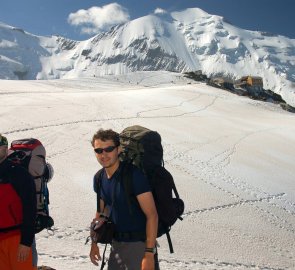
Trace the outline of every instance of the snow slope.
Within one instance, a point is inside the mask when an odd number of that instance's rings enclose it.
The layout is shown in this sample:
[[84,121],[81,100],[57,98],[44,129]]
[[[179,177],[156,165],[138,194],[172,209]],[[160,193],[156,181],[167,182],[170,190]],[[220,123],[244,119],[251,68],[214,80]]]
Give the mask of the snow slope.
[[56,231],[52,236],[44,232],[36,236],[39,255],[39,265],[49,265],[59,270],[75,269],[80,270],[98,269],[89,262],[89,245],[84,245],[88,232],[88,225],[95,212],[95,195],[92,189],[92,177],[99,168],[90,143],[93,134],[99,128],[112,128],[118,132],[129,125],[140,124],[160,132],[163,139],[165,164],[175,178],[178,189],[186,204],[184,220],[174,225],[171,234],[176,254],[170,255],[165,237],[160,238],[159,254],[161,269],[220,270],[295,269],[295,186],[294,182],[295,132],[295,115],[282,110],[276,105],[252,100],[198,83],[188,84],[186,80],[174,73],[164,72],[138,72],[131,74],[91,78],[32,81],[0,80],[1,116],[0,132],[11,140],[34,136],[43,141],[47,149],[48,159],[55,169],[55,178],[49,183],[51,200],[50,209],[56,223]]
[[164,70],[178,72],[201,70],[209,76],[225,76],[234,80],[246,75],[259,76],[263,77],[264,83],[264,88],[269,89],[281,95],[290,105],[295,106],[295,90],[294,86],[295,78],[295,40],[283,36],[267,33],[244,30],[228,23],[222,17],[209,14],[199,8],[193,8],[178,12],[148,15],[115,27],[108,32],[100,34],[88,40],[78,42],[55,36],[51,37],[40,37],[32,35],[24,31],[4,24],[0,24],[0,79],[45,79],[91,77],[108,74],[115,75],[138,71]]

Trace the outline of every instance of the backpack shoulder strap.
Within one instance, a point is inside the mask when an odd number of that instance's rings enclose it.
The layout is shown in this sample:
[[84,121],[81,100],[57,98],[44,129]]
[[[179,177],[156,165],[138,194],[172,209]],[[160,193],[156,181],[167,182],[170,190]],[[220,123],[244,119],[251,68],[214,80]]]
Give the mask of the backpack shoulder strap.
[[14,169],[15,169],[16,165],[9,161],[7,162],[6,162],[5,166],[0,178],[0,183],[9,183],[10,181],[10,174],[13,173]]
[[97,212],[99,213],[101,209],[100,208],[100,195],[101,183],[103,171],[103,169],[101,169],[95,174],[94,179],[94,184],[96,185],[97,191],[96,189],[97,195]]
[[132,163],[128,162],[122,162],[120,176],[121,174],[121,180],[123,183],[125,194],[127,200],[129,211],[132,216],[133,213],[132,208],[131,206],[133,201],[137,201],[136,200],[132,194],[133,167]]
[[132,190],[132,186],[131,186],[133,174],[132,164],[128,162],[121,162],[120,175],[121,179],[119,180],[123,181],[123,183],[125,190],[126,194],[131,194]]

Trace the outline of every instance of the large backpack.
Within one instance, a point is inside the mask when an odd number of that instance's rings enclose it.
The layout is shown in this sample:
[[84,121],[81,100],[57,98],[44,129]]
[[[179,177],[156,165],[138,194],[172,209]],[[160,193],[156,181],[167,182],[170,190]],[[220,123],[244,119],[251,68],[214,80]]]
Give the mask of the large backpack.
[[[122,152],[120,156],[120,160],[128,164],[132,164],[139,168],[147,177],[150,183],[158,214],[159,223],[158,226],[158,237],[166,234],[171,254],[174,252],[169,232],[177,219],[183,220],[181,216],[184,211],[184,202],[179,196],[171,173],[165,169],[163,159],[163,148],[161,142],[161,137],[158,132],[150,130],[141,126],[136,125],[125,128],[120,134],[120,143],[122,148]],[[123,174],[123,179],[126,191],[128,195],[128,204],[132,203],[131,174]]]
[[26,169],[31,175],[35,181],[36,191],[37,216],[36,219],[35,232],[38,233],[44,229],[50,229],[54,224],[54,220],[50,217],[48,205],[49,205],[49,192],[47,184],[51,179],[53,175],[53,169],[51,165],[46,162],[46,152],[45,148],[39,140],[32,138],[27,139],[23,139],[17,140],[11,142],[11,146],[9,150],[8,160],[15,164],[19,165]]

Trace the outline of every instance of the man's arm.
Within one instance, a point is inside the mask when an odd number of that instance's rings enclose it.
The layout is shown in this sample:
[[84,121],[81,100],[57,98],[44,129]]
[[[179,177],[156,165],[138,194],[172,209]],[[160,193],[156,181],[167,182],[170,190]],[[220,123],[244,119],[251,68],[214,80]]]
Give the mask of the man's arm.
[[90,256],[91,261],[94,265],[98,266],[98,261],[102,260],[101,259],[101,258],[98,245],[96,243],[92,242],[91,244],[91,248],[89,256]]
[[108,211],[107,206],[105,209],[104,202],[101,198],[100,200],[100,212],[96,212],[96,214],[95,218],[97,219],[99,218],[101,214],[105,216],[108,216]]
[[25,170],[19,167],[16,167],[13,172],[13,176],[11,180],[11,183],[19,196],[21,198],[23,210],[23,222],[21,226],[21,239],[20,244],[30,247],[32,244],[35,233],[35,229],[36,211],[37,211],[36,206],[36,194],[35,183],[33,179],[29,173]]
[[22,202],[23,214],[23,222],[21,226],[21,237],[17,253],[17,260],[22,262],[27,260],[31,248],[35,233],[36,206],[36,193],[35,184],[34,180],[28,172],[22,168],[16,167],[13,171],[12,176],[11,183],[19,196]]
[[[102,260],[101,259],[99,248],[97,244],[98,243],[92,242],[91,245],[90,256],[89,254],[92,263],[97,266],[98,266],[98,261]],[[102,211],[100,212],[96,211],[95,215],[95,219],[94,217],[93,221],[98,220],[99,220],[100,216],[102,212]],[[103,200],[100,199],[100,209],[104,209],[104,204]],[[106,213],[104,212],[102,213],[106,215],[108,213]]]
[[[154,248],[156,244],[156,240],[158,227],[158,216],[153,196],[151,192],[146,192],[137,196],[137,199],[140,205],[140,206],[146,217],[146,247],[149,248]],[[154,254],[149,252],[145,252],[145,255],[142,262],[142,270],[153,270],[154,268]]]

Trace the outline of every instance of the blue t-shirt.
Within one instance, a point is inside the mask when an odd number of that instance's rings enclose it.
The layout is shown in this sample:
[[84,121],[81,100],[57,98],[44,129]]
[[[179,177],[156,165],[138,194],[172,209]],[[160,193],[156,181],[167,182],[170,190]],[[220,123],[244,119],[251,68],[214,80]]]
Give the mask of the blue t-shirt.
[[[130,200],[131,205],[129,206],[124,186],[121,180],[120,173],[120,167],[113,175],[109,180],[104,170],[102,174],[100,196],[104,202],[111,212],[111,220],[115,223],[116,227],[116,232],[123,233],[137,233],[146,231],[146,217],[140,207],[138,203],[134,200]],[[150,192],[151,190],[148,180],[140,170],[133,166],[129,169],[133,169],[132,176],[133,174],[131,187],[132,195],[134,195],[134,199],[136,196],[146,192]],[[114,186],[116,189],[114,201],[114,206],[112,210],[111,209],[113,195]],[[94,189],[97,193],[97,185],[94,180]]]

